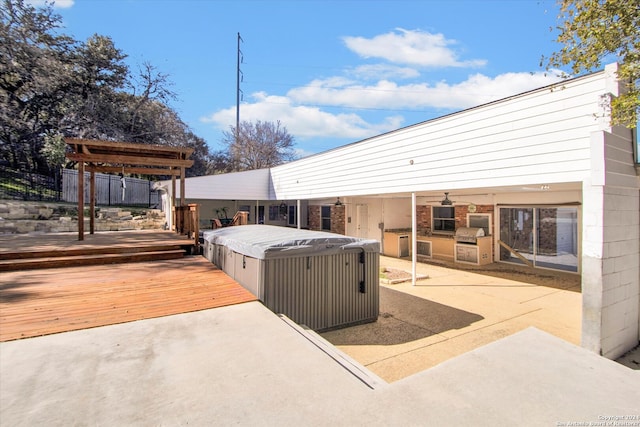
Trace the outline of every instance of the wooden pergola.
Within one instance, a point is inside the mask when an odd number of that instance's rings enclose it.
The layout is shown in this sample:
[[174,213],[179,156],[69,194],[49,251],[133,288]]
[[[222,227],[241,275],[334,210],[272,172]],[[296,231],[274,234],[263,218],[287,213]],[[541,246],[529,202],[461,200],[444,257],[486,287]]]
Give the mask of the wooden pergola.
[[184,206],[185,190],[185,170],[193,165],[193,160],[188,159],[194,150],[190,148],[174,147],[133,143],[80,139],[66,138],[65,142],[72,150],[65,155],[70,160],[78,162],[78,240],[84,240],[84,223],[83,219],[84,205],[84,171],[90,172],[90,233],[93,234],[95,229],[95,173],[112,173],[158,175],[166,175],[172,177],[172,206],[175,206],[176,182],[176,177],[180,177],[180,206]]

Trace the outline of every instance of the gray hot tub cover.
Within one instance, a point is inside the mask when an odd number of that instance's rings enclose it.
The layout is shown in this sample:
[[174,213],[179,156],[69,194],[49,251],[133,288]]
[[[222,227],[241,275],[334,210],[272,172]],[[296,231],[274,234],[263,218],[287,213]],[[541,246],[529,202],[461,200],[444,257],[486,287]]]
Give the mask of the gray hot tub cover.
[[244,225],[210,230],[203,232],[203,239],[210,243],[224,246],[236,252],[258,259],[282,258],[300,256],[315,256],[339,253],[345,250],[356,249],[368,252],[379,252],[379,242],[375,240],[357,238],[326,232],[295,229],[285,227],[265,225]]

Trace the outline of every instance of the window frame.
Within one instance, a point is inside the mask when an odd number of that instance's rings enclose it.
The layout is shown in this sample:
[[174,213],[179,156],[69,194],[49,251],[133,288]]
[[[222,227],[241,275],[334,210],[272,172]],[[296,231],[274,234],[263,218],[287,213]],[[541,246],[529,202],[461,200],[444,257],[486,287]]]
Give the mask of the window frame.
[[[453,206],[433,206],[432,204],[431,209],[432,207],[431,216],[432,234],[450,235],[454,235],[456,226],[455,207]],[[435,212],[437,210],[441,213],[440,209],[445,209],[450,210],[452,216],[448,217],[436,216]],[[441,221],[443,225],[449,224],[449,226],[440,227],[436,227],[436,222]]]
[[485,231],[485,236],[489,236],[492,234],[490,234],[492,227],[492,220],[491,213],[467,213],[467,220],[466,218],[467,227],[475,227],[477,226],[472,226],[470,223],[470,217],[474,216],[487,218],[487,227],[477,227],[478,228],[483,228]]
[[[331,206],[329,205],[322,205],[321,208],[320,216],[321,228],[322,231],[331,231]],[[328,212],[328,216],[326,216],[326,212]]]

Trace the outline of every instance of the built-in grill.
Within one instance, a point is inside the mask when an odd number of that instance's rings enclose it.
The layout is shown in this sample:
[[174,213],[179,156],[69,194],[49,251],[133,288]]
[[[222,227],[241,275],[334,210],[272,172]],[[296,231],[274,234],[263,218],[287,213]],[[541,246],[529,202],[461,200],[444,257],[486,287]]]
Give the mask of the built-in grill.
[[467,227],[461,227],[456,230],[455,235],[455,241],[458,243],[473,244],[473,245],[477,244],[477,238],[486,236],[483,228]]

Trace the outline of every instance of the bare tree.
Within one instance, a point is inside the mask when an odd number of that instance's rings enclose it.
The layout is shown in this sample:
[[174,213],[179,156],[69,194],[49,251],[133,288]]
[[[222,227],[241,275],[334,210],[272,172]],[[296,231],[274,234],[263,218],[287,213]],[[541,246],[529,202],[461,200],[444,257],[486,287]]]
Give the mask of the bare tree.
[[139,69],[138,76],[132,78],[131,86],[132,92],[136,101],[133,107],[133,113],[131,118],[130,131],[133,133],[139,114],[139,110],[146,104],[152,101],[159,102],[166,105],[169,101],[177,99],[177,95],[168,88],[172,85],[168,75],[157,71],[156,67],[145,61]]
[[258,121],[254,123],[245,121],[239,124],[239,130],[232,126],[229,132],[224,132],[223,141],[228,151],[228,158],[231,164],[231,170],[238,171],[259,169],[278,165],[294,159],[296,154],[293,149],[294,139],[287,131],[286,127],[282,126],[279,120],[275,123]]

